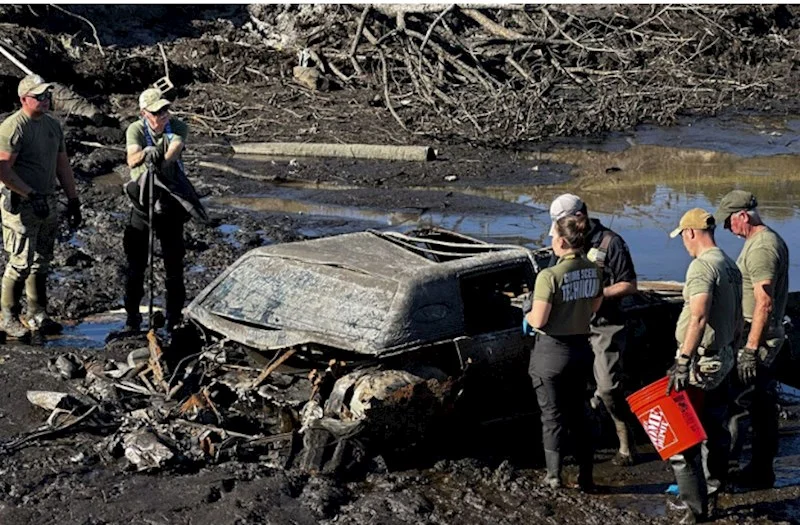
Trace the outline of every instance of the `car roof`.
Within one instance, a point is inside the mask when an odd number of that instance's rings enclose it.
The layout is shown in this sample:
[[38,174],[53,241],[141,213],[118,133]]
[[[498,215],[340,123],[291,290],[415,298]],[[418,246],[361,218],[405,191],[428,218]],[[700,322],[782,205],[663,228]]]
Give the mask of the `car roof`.
[[532,252],[521,247],[480,244],[466,238],[439,242],[396,234],[368,231],[256,248],[246,253],[197,296],[187,308],[187,316],[210,329],[249,346],[265,350],[309,343],[315,343],[364,354],[376,355],[460,336],[465,332],[459,278],[473,272],[514,265],[531,265]]

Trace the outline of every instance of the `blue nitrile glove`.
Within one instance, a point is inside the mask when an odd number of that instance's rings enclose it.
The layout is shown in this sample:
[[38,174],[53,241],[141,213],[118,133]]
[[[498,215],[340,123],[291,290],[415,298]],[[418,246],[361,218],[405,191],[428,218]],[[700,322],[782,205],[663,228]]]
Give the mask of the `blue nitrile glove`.
[[522,331],[523,335],[531,335],[534,333],[534,329],[531,327],[526,318],[523,318],[522,327]]

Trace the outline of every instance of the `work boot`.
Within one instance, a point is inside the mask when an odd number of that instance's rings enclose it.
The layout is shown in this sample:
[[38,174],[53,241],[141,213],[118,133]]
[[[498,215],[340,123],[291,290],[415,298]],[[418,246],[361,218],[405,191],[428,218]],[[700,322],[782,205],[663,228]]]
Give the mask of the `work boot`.
[[46,312],[41,311],[30,316],[26,317],[25,321],[30,330],[34,332],[38,332],[43,335],[60,335],[63,331],[63,325],[55,321],[48,316]]
[[704,520],[698,518],[686,503],[679,501],[670,500],[667,501],[666,508],[666,516],[671,519],[672,522],[681,525],[693,525]]
[[130,312],[127,316],[126,322],[121,332],[139,332],[141,329],[142,318],[141,314],[137,312],[132,314]]
[[10,312],[4,311],[2,313],[2,330],[5,331],[8,336],[18,339],[30,337],[30,332],[26,326],[20,321],[19,316]]
[[562,469],[562,458],[560,452],[556,451],[545,450],[544,452],[546,465],[546,474],[543,480],[543,484],[548,487],[554,489],[558,489],[562,487],[561,471]]
[[740,488],[757,490],[773,488],[775,481],[775,476],[774,471],[771,467],[767,468],[757,468],[751,460],[746,466],[731,473],[731,482]]

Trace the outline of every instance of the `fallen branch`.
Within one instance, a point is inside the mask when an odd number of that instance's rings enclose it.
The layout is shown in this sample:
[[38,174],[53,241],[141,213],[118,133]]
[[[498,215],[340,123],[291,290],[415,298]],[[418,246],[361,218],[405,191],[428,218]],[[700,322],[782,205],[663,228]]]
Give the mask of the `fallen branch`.
[[101,55],[105,57],[105,54],[101,43],[100,42],[96,28],[92,22],[86,18],[80,15],[75,14],[55,4],[49,4],[50,6],[55,8],[63,12],[68,15],[83,21],[84,22],[89,25],[92,31],[94,39],[99,50]]

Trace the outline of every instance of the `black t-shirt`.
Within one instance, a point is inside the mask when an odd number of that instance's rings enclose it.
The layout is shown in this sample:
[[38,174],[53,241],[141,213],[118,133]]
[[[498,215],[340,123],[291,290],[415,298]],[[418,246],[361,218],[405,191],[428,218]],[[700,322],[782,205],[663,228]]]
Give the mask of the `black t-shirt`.
[[[590,219],[591,228],[587,238],[585,249],[587,254],[592,247],[598,249],[601,245],[605,236],[610,236],[603,266],[603,288],[621,282],[632,282],[637,278],[633,262],[627,245],[621,236],[604,226],[596,219]],[[603,318],[612,323],[621,322],[621,316],[619,300],[604,300],[601,307],[596,316],[597,320]]]

